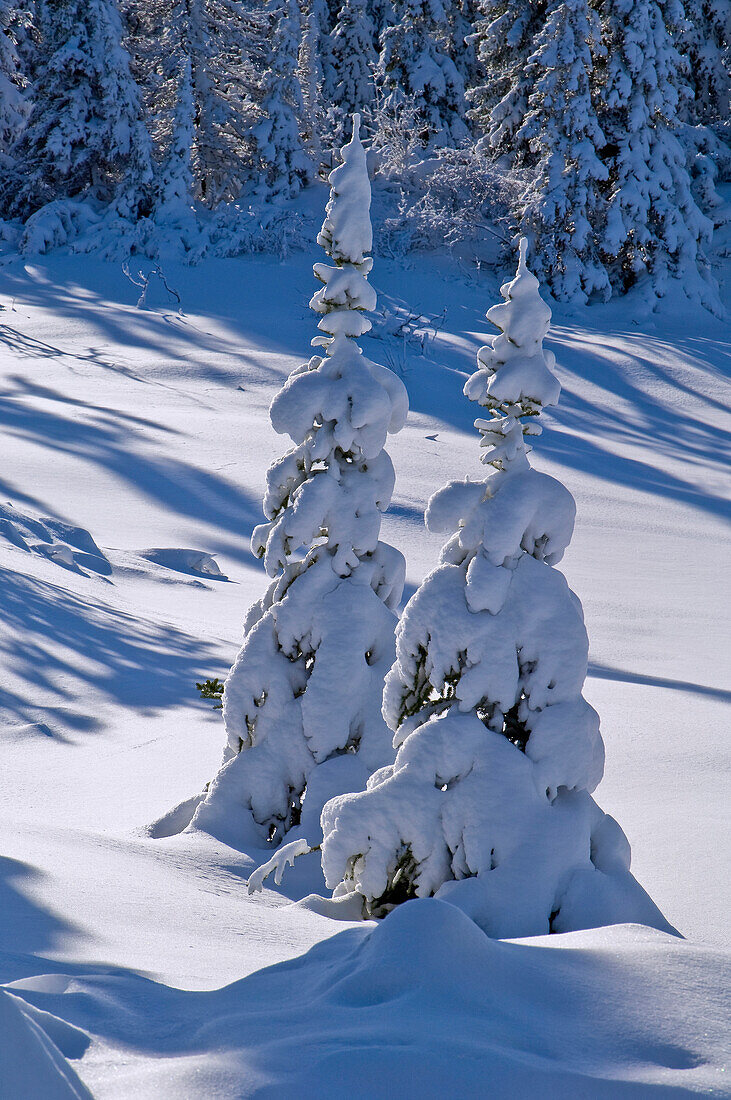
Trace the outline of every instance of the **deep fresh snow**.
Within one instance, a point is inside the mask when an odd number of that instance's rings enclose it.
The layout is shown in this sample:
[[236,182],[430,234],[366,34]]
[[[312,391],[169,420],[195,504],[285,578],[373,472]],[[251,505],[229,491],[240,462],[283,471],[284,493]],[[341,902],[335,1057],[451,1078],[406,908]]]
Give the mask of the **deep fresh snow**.
[[[119,267],[78,256],[7,262],[0,272],[1,451],[0,566],[2,745],[0,848],[0,980],[11,985],[0,1006],[0,1064],[19,1070],[8,1049],[43,1049],[57,1093],[32,1078],[12,1086],[0,1073],[0,1096],[82,1096],[75,1073],[95,1097],[402,1096],[598,1096],[701,1093],[728,1096],[723,1025],[728,983],[728,651],[728,326],[676,296],[649,318],[628,302],[585,310],[556,309],[549,339],[564,392],[531,461],[566,484],[577,500],[577,528],[561,569],[582,601],[591,645],[586,697],[601,717],[608,762],[595,798],[621,825],[632,843],[634,875],[686,941],[630,925],[511,943],[488,940],[456,908],[434,900],[408,904],[379,925],[340,923],[287,900],[305,894],[317,878],[312,864],[288,872],[280,889],[247,896],[251,858],[200,832],[179,832],[192,810],[168,811],[198,793],[217,771],[225,740],[220,714],[198,699],[193,681],[225,674],[239,647],[244,615],[266,582],[247,545],[260,516],[265,470],[284,447],[269,425],[267,407],[290,369],[309,356],[316,320],[309,308],[315,250],[280,261],[254,257],[165,270],[183,300],[180,315],[157,286],[143,312]],[[423,528],[425,500],[448,479],[480,474],[473,411],[461,388],[489,329],[483,313],[497,300],[497,273],[468,274],[431,257],[404,268],[377,258],[371,279],[384,309],[391,294],[418,314],[446,316],[423,342],[364,336],[363,351],[374,361],[403,367],[412,408],[406,428],[388,443],[397,473],[394,501],[381,533],[407,556],[407,594],[434,563],[443,538]]]

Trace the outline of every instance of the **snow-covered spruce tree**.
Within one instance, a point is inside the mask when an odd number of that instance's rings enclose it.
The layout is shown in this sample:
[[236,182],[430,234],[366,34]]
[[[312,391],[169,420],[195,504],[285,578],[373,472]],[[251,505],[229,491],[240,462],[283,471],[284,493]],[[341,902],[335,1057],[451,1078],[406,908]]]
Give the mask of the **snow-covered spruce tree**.
[[322,863],[327,883],[337,895],[360,894],[364,915],[381,916],[408,898],[436,895],[461,907],[489,934],[507,938],[634,919],[667,927],[659,913],[629,873],[629,845],[616,822],[602,813],[589,795],[602,777],[604,754],[597,714],[582,696],[588,646],[581,605],[555,568],[571,538],[575,513],[574,499],[561,483],[529,466],[525,435],[537,436],[540,410],[559,401],[559,384],[551,371],[553,356],[542,347],[551,315],[525,262],[526,243],[523,239],[517,276],[500,291],[506,301],[489,309],[488,317],[501,332],[478,353],[478,369],[465,385],[465,393],[487,409],[489,417],[477,420],[484,462],[495,468],[486,479],[450,482],[429,501],[426,523],[432,531],[452,531],[438,565],[409,601],[397,631],[397,659],[385,683],[384,714],[395,732],[396,760],[371,778],[366,791],[337,797],[323,807]]
[[330,54],[335,84],[332,100],[337,122],[333,137],[337,145],[341,144],[348,120],[356,110],[368,108],[374,99],[374,74],[377,58],[373,43],[374,37],[373,21],[369,9],[368,0],[344,0],[338,14],[338,19],[331,36]]
[[237,198],[245,181],[252,176],[251,150],[246,131],[253,118],[246,98],[252,87],[253,71],[246,59],[255,25],[249,28],[241,5],[235,0],[178,0],[183,55],[190,58],[192,96],[194,107],[194,142],[192,148],[192,161],[196,200],[209,207]]
[[154,194],[155,216],[164,222],[175,223],[188,219],[192,213],[194,197],[194,184],[192,158],[195,141],[192,65],[189,56],[182,57],[177,78],[177,93],[169,144],[163,161],[156,174]]
[[376,82],[387,109],[392,113],[397,113],[405,100],[414,104],[418,110],[420,122],[419,136],[424,146],[430,145],[456,147],[467,140],[469,132],[464,120],[465,108],[465,90],[462,78],[454,62],[455,45],[451,38],[452,27],[442,0],[404,0],[394,9],[398,20],[382,31],[380,54],[376,74]]
[[0,0],[0,169],[7,171],[11,166],[10,153],[22,134],[30,109],[30,105],[27,94],[27,82],[13,32],[13,22],[18,13],[17,4],[8,0]]
[[303,14],[302,35],[298,58],[298,77],[301,90],[303,107],[301,118],[301,127],[303,144],[316,172],[322,161],[325,112],[325,101],[323,93],[325,66],[323,58],[323,37],[322,29],[323,9],[327,10],[326,0],[314,0]]
[[312,52],[316,62],[316,69],[323,105],[331,103],[334,95],[336,80],[331,58],[332,31],[337,21],[339,7],[336,0],[309,0],[307,8],[307,27],[312,36]]
[[102,202],[118,201],[124,212],[134,216],[138,203],[143,202],[151,180],[150,142],[142,120],[138,92],[130,74],[129,57],[121,44],[122,26],[112,0],[43,0],[37,5],[42,59],[36,72],[32,112],[15,153],[17,170],[10,174],[2,197],[9,215],[26,217],[55,199],[90,197]]
[[529,148],[525,142],[518,144],[515,140],[528,109],[528,101],[532,86],[526,70],[528,59],[534,50],[536,40],[545,22],[546,0],[476,0],[477,15],[472,43],[483,72],[482,82],[468,91],[468,99],[472,105],[469,112],[476,134],[480,135],[484,147],[497,155],[507,154],[512,164],[521,164]]
[[555,297],[572,301],[586,301],[592,294],[608,298],[612,289],[597,246],[595,232],[603,222],[605,203],[604,187],[609,174],[600,154],[607,144],[593,106],[593,51],[601,50],[601,24],[587,0],[551,0],[545,22],[525,70],[531,86],[527,113],[516,135],[516,144],[529,147],[533,164],[521,201],[520,219],[522,232],[531,239],[535,273],[547,280]]
[[446,8],[449,22],[449,40],[452,44],[452,59],[462,79],[465,90],[476,86],[481,69],[477,57],[475,46],[474,33],[477,20],[477,0],[456,0]]
[[598,70],[598,96],[601,103],[601,125],[606,138],[605,157],[610,177],[606,219],[598,234],[613,287],[626,291],[646,275],[653,292],[662,297],[670,275],[681,276],[689,292],[711,306],[716,298],[703,253],[713,228],[695,202],[683,149],[675,132],[681,104],[688,91],[683,76],[684,66],[675,43],[684,15],[680,0],[604,0],[601,11],[606,59]]
[[681,118],[684,123],[678,135],[685,152],[693,186],[693,193],[701,209],[718,226],[729,221],[729,213],[727,203],[717,189],[717,182],[731,180],[731,0],[700,0],[692,8],[686,5],[686,18],[678,45],[686,67],[684,75],[691,92],[681,105]]
[[394,0],[369,0],[369,7],[371,14],[373,24],[374,36],[374,50],[379,48],[381,36],[386,27],[395,23],[396,19],[394,8]]
[[238,180],[231,187],[227,178],[232,157],[226,147],[228,135],[222,132],[222,105],[215,93],[212,69],[214,59],[215,41],[204,0],[176,0],[172,6],[170,22],[163,40],[166,53],[179,76],[175,121],[171,138],[171,152],[179,142],[177,131],[184,103],[190,110],[190,125],[186,124],[190,140],[189,153],[195,198],[204,204],[215,206],[222,196],[231,197],[239,192]]
[[302,91],[298,75],[300,46],[302,35],[301,14],[298,0],[268,0],[267,8],[271,34],[271,44],[267,68],[263,75],[260,107],[262,116],[252,133],[255,144],[257,159],[263,179],[262,191],[271,194],[291,195],[297,191],[312,174],[313,165],[305,150],[300,129],[300,120],[304,112]]
[[728,122],[731,110],[731,0],[696,0],[686,6],[686,18],[679,41],[679,49],[688,61],[687,79],[693,93],[684,104],[683,116],[694,125],[707,125],[717,122]]
[[408,409],[405,388],[390,371],[367,360],[355,341],[371,327],[363,312],[375,308],[375,294],[367,281],[371,260],[370,188],[356,114],[352,141],[342,149],[342,163],[330,174],[331,194],[319,240],[332,262],[313,268],[322,286],[309,303],[321,318],[316,343],[324,350],[294,371],[270,408],[274,429],[291,437],[295,446],[269,469],[264,509],[268,521],[253,532],[252,548],[273,580],[264,597],[249,610],[244,643],[225,683],[223,712],[228,741],[223,764],[193,824],[242,844],[305,837],[311,845],[320,842],[320,807],[335,792],[362,789],[371,773],[393,759],[392,736],[381,715],[382,683],[394,656],[394,627],[405,575],[402,555],[379,539],[381,514],[389,505],[394,479],[393,465],[384,448],[387,433],[401,429]]

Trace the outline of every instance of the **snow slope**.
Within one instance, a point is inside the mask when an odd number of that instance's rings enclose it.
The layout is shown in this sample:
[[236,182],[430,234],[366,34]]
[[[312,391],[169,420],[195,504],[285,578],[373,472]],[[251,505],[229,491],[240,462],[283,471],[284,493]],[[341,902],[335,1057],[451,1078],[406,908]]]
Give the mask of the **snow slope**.
[[[56,257],[0,268],[0,416],[2,420],[0,543],[1,699],[0,978],[19,997],[89,1034],[89,1045],[51,1040],[95,1096],[239,1096],[330,1095],[322,1082],[348,1082],[350,1095],[371,1094],[387,1074],[394,1095],[630,1095],[661,1090],[723,1092],[722,1001],[728,897],[727,753],[728,628],[722,588],[727,561],[728,327],[676,298],[659,315],[633,318],[631,304],[557,313],[548,345],[557,353],[563,400],[536,449],[535,465],[563,480],[578,500],[577,532],[561,568],[583,602],[591,646],[586,696],[601,716],[608,766],[596,800],[618,819],[633,845],[633,873],[688,942],[627,927],[510,944],[488,941],[445,903],[412,904],[382,924],[349,927],[286,901],[305,892],[313,867],[250,899],[244,888],[253,859],[201,833],[178,832],[186,811],[151,834],[147,826],[201,789],[217,768],[224,743],[220,716],[197,698],[193,681],[224,674],[237,650],[245,611],[266,580],[248,550],[269,463],[283,448],[266,419],[267,406],[287,372],[309,353],[313,254],[281,262],[255,257],[165,270],[183,301],[180,315],[156,290],[145,313],[119,268],[80,257]],[[407,554],[409,591],[435,560],[440,541],[423,528],[424,501],[446,478],[479,473],[472,409],[461,393],[500,281],[489,273],[472,277],[430,258],[408,270],[377,260],[372,283],[417,314],[445,316],[405,342],[377,330],[362,343],[368,357],[403,369],[413,412],[391,446],[398,484],[382,536]]]
[[630,926],[516,942],[489,940],[461,911],[444,902],[426,898],[398,910],[373,931],[368,926],[350,929],[313,947],[306,955],[211,992],[183,992],[136,976],[36,977],[9,987],[34,1006],[48,1009],[96,1032],[101,1041],[81,1064],[95,1093],[108,1097],[253,1096],[261,1097],[424,1096],[637,1096],[656,1091],[722,1093],[724,1080],[716,1059],[724,1038],[722,1015],[727,984],[717,954],[647,929]]

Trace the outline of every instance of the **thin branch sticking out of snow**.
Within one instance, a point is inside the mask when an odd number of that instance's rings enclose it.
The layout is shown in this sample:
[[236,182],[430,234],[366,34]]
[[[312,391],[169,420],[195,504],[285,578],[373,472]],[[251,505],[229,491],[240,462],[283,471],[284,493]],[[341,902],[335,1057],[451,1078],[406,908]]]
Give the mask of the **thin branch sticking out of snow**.
[[141,268],[137,272],[136,277],[131,273],[128,260],[122,264],[122,271],[133,285],[141,289],[141,293],[136,305],[138,309],[146,309],[146,298],[151,279],[155,276],[159,278],[170,297],[176,299],[179,308],[182,304],[180,295],[168,283],[161,267],[157,265],[146,274]]

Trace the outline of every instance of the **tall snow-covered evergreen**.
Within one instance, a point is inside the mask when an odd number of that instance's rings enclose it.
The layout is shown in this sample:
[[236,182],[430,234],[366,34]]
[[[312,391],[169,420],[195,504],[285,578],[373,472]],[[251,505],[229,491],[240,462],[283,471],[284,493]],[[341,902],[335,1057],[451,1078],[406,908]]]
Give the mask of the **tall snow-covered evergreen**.
[[323,10],[327,6],[323,0],[315,0],[303,14],[302,37],[300,45],[298,73],[302,97],[301,129],[304,146],[316,172],[322,160],[324,128],[325,104],[323,93],[324,74],[322,16]]
[[333,102],[339,121],[335,138],[341,138],[348,120],[353,113],[369,107],[374,97],[374,72],[377,59],[374,47],[374,28],[367,0],[344,0],[338,14],[338,19],[331,36],[330,57],[334,72]]
[[[238,147],[241,137],[236,125],[236,112],[241,106],[240,95],[232,101],[227,93],[236,77],[236,70],[227,72],[230,51],[226,47],[229,43],[235,45],[240,32],[235,17],[234,5],[222,0],[177,0],[173,6],[170,31],[178,36],[180,57],[179,66],[183,73],[190,69],[189,90],[181,87],[178,94],[178,102],[188,96],[193,110],[190,154],[195,198],[205,205],[215,207],[223,199],[236,198],[242,186],[242,172]],[[173,133],[173,143],[177,142],[177,135]]]
[[527,63],[545,20],[546,0],[476,0],[477,14],[473,44],[484,73],[484,82],[469,90],[470,114],[477,134],[481,135],[484,146],[495,154],[508,154],[512,163],[521,163],[527,150],[526,143],[516,144],[515,137],[521,126],[528,109],[528,101],[532,86],[527,70]]
[[394,374],[364,358],[356,340],[371,327],[364,313],[375,308],[376,296],[366,279],[371,269],[370,187],[356,114],[352,141],[342,149],[342,163],[330,174],[331,194],[319,240],[332,263],[316,263],[314,271],[322,285],[309,304],[320,317],[319,353],[294,371],[270,407],[274,430],[290,436],[295,446],[269,469],[264,509],[268,521],[254,531],[252,548],[273,580],[264,597],[248,612],[244,643],[225,684],[224,713],[228,742],[223,765],[194,821],[197,826],[244,841],[279,841],[298,826],[310,844],[319,841],[321,804],[334,792],[361,789],[372,772],[393,758],[391,735],[380,712],[384,676],[393,659],[395,616],[405,576],[402,555],[379,539],[381,513],[389,506],[394,480],[393,466],[384,448],[387,433],[401,429],[407,413],[406,391]]
[[731,0],[699,0],[691,9],[687,6],[686,19],[678,43],[685,65],[684,77],[691,91],[681,104],[681,119],[685,125],[680,129],[679,137],[686,155],[695,197],[700,208],[717,226],[729,222],[729,213],[727,203],[717,189],[718,182],[731,180]]
[[267,68],[263,76],[260,107],[261,119],[253,131],[257,159],[263,176],[264,188],[268,193],[287,195],[297,191],[313,172],[313,166],[305,151],[300,130],[300,120],[304,112],[304,103],[298,74],[300,45],[302,36],[301,14],[298,0],[269,0],[267,7],[271,39]]
[[194,105],[192,67],[190,58],[184,55],[180,60],[176,83],[176,97],[169,142],[163,161],[156,174],[154,194],[154,206],[156,215],[166,222],[179,222],[190,215],[195,195],[193,171],[193,151],[195,147]]
[[9,154],[19,139],[26,123],[30,108],[27,92],[27,81],[12,30],[13,18],[18,15],[18,5],[12,0],[0,0],[0,169],[6,170],[11,164]]
[[41,59],[36,71],[32,113],[15,153],[17,168],[10,176],[3,193],[4,205],[11,215],[26,216],[54,199],[88,197],[107,202],[119,199],[125,211],[132,214],[143,199],[152,179],[149,136],[142,121],[138,92],[130,74],[129,56],[121,46],[122,26],[112,0],[42,0],[38,5]]
[[605,186],[609,173],[600,155],[607,143],[596,115],[593,93],[594,55],[601,50],[601,22],[588,0],[550,0],[544,25],[525,70],[531,86],[527,112],[516,135],[516,144],[529,146],[532,164],[529,183],[522,197],[521,228],[533,241],[534,268],[547,279],[556,298],[583,302],[594,293],[606,298],[611,293],[609,279],[597,245],[596,232],[602,225],[605,212]]
[[386,26],[381,35],[381,48],[376,79],[387,108],[392,112],[398,112],[405,99],[414,104],[417,110],[421,127],[420,136],[424,145],[457,146],[467,139],[469,132],[465,123],[465,90],[463,80],[453,60],[455,45],[450,35],[453,29],[442,0],[403,0],[394,9],[397,21]]
[[680,37],[680,49],[687,60],[687,79],[692,91],[684,106],[683,115],[693,124],[706,125],[716,122],[729,122],[731,113],[731,0],[695,0],[686,7],[686,19]]
[[[462,79],[465,90],[476,86],[482,71],[477,59],[474,37],[474,33],[477,20],[477,0],[454,0],[446,9],[449,25],[448,40],[451,44],[451,56]],[[462,111],[466,113],[467,108],[465,103]]]
[[385,682],[384,709],[398,751],[395,762],[372,777],[366,791],[337,797],[324,807],[322,861],[327,884],[338,894],[354,892],[361,897],[364,914],[380,916],[408,898],[438,895],[460,906],[493,936],[523,936],[631,919],[664,925],[661,916],[629,873],[629,846],[617,822],[603,814],[589,796],[602,777],[604,754],[597,715],[582,695],[589,649],[580,604],[555,566],[573,534],[574,500],[561,483],[529,466],[525,437],[538,435],[540,409],[558,402],[559,385],[551,370],[554,357],[542,348],[551,313],[538,294],[538,282],[526,268],[524,240],[516,278],[502,288],[503,301],[487,314],[501,332],[478,353],[478,369],[465,386],[466,395],[488,410],[488,418],[476,420],[485,462],[495,468],[486,479],[450,482],[429,501],[426,523],[432,531],[452,531],[439,563],[408,603],[397,632],[397,659]]
[[697,293],[706,294],[704,248],[709,243],[712,227],[695,202],[684,152],[675,131],[682,101],[689,91],[683,77],[684,67],[675,42],[685,15],[679,0],[606,0],[601,10],[606,58],[599,80],[603,130],[611,153],[607,159],[611,185],[605,222],[598,237],[614,286],[623,291],[647,275],[655,293],[664,294],[669,275],[678,275]]

